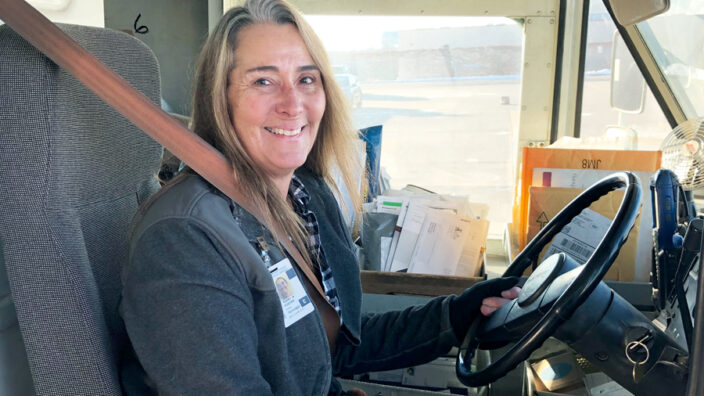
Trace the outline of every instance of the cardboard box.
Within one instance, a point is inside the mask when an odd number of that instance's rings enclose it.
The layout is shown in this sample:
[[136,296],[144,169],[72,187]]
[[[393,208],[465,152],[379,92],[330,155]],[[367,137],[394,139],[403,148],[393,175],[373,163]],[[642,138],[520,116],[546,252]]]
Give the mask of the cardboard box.
[[479,277],[465,277],[438,275],[434,275],[361,270],[360,274],[363,292],[369,294],[383,294],[404,295],[427,296],[433,297],[454,294],[460,294],[467,288],[486,279],[482,265],[482,271]]
[[[529,191],[530,197],[527,240],[529,241],[570,202],[581,193],[582,189],[542,187],[531,187]],[[636,280],[636,261],[638,242],[637,236],[639,233],[641,217],[639,216],[618,256],[610,269],[605,276],[604,280],[632,281]],[[610,219],[615,216],[623,197],[623,191],[613,191],[592,204],[589,208],[594,211]],[[646,276],[650,268],[639,268],[639,278]],[[549,244],[541,251],[540,261],[550,245]]]
[[[519,233],[519,247],[523,248],[527,241],[525,232],[527,228],[529,189],[533,184],[533,169],[538,168],[550,168],[596,170],[611,170],[615,171],[622,170],[653,172],[660,168],[661,160],[661,152],[657,151],[592,150],[574,149],[537,148],[524,147],[522,151],[522,159],[519,180],[516,186],[516,192],[514,197],[513,222]],[[640,181],[645,184],[645,180]]]
[[[641,227],[648,227],[651,220],[650,193],[648,188],[649,174],[660,168],[661,158],[661,151],[590,150],[578,149],[532,148],[525,147],[522,152],[522,160],[515,192],[513,211],[513,226],[517,233],[518,245],[521,250],[525,247],[527,239],[529,199],[529,189],[534,186],[569,187],[586,188],[575,184],[586,182],[588,177],[598,176],[602,177],[611,172],[625,170],[634,171],[639,175],[643,192],[642,201],[644,205],[641,214]],[[651,261],[652,233],[647,228],[642,228],[638,236],[639,244],[636,261],[640,267],[636,269],[636,281],[647,281]],[[547,171],[553,173],[553,180],[544,180]],[[566,180],[569,185],[562,185]],[[567,173],[570,177],[565,180]]]

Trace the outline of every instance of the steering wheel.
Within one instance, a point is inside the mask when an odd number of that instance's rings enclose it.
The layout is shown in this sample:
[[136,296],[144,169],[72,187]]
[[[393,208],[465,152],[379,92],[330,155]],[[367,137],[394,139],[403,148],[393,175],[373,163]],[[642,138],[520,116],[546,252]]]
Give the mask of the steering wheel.
[[[641,188],[637,177],[629,172],[618,172],[595,183],[573,200],[545,226],[508,267],[503,276],[521,276],[523,272],[538,256],[543,249],[570,221],[602,196],[616,189],[625,187],[625,192],[618,210],[608,230],[584,265],[580,266],[570,258],[562,254],[552,256],[541,264],[526,282],[518,298],[497,311],[488,319],[475,320],[463,341],[456,363],[456,375],[464,385],[474,387],[488,384],[504,376],[523,361],[549,337],[554,334],[558,327],[573,314],[599,284],[617,256],[636,220],[641,199]],[[471,372],[470,362],[480,342],[489,343],[506,343],[518,340],[504,355],[478,372]]]

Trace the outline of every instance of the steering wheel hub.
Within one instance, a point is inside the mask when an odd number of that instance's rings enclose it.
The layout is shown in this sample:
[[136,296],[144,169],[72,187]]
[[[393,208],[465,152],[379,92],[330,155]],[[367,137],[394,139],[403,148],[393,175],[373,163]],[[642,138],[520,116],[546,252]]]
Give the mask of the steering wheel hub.
[[543,293],[556,277],[560,274],[566,258],[564,254],[554,254],[540,264],[522,287],[522,289],[517,300],[517,304],[521,307],[525,307],[533,303]]

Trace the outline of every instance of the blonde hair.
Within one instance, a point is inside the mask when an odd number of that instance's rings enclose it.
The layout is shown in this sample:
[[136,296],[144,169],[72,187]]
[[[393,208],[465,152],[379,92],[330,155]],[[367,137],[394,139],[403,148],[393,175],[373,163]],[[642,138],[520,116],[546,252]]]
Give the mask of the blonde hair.
[[232,164],[235,178],[243,193],[247,195],[263,214],[264,225],[271,230],[278,228],[286,232],[311,267],[312,265],[306,246],[307,234],[300,219],[280,194],[273,183],[253,161],[238,138],[233,125],[227,98],[228,75],[235,66],[238,34],[242,29],[255,24],[275,23],[279,25],[290,24],[298,30],[316,66],[320,69],[326,100],[326,106],[314,144],[304,166],[323,179],[339,194],[341,190],[333,178],[333,169],[338,169],[354,204],[344,210],[358,212],[361,208],[361,197],[356,188],[356,177],[362,173],[356,143],[359,133],[353,128],[346,99],[336,81],[326,53],[320,40],[300,13],[283,0],[248,0],[244,6],[233,8],[226,12],[208,38],[201,52],[196,70],[191,127],[193,131],[224,154]]

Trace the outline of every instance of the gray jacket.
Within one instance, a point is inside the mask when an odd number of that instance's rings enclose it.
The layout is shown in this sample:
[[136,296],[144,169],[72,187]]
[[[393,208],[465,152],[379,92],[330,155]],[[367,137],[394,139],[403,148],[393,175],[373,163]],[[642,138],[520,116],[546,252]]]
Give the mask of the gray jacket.
[[270,233],[249,214],[197,175],[184,175],[157,194],[138,214],[133,223],[129,264],[122,270],[123,296],[120,308],[134,351],[124,357],[122,367],[123,386],[128,395],[156,391],[160,394],[199,395],[326,395],[334,376],[405,367],[434,359],[458,343],[450,325],[447,298],[438,298],[423,306],[377,315],[360,315],[361,289],[358,268],[349,235],[333,195],[324,182],[304,168],[296,171],[311,196],[309,207],[316,214],[320,229],[321,245],[335,278],[344,322],[332,357],[318,311],[311,313],[287,328],[273,281],[255,247],[256,237],[262,236],[270,243],[272,263],[283,258]]

